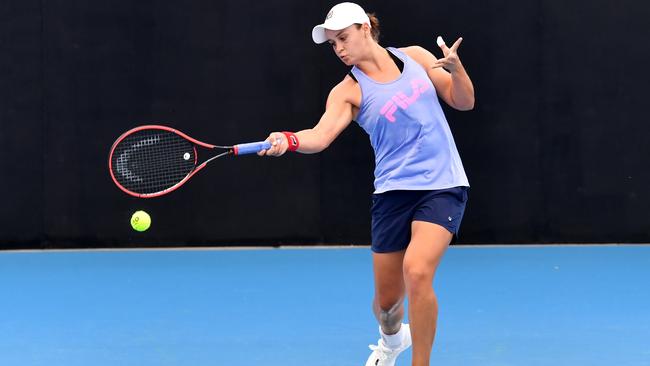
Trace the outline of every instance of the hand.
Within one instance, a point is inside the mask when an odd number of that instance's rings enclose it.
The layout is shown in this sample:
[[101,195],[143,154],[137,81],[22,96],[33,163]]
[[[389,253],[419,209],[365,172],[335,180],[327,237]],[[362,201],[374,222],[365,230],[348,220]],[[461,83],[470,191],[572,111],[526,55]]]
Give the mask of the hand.
[[277,132],[272,132],[266,140],[272,144],[271,148],[267,150],[263,150],[257,153],[260,156],[280,156],[284,154],[288,148],[288,142],[286,137],[283,133]]
[[441,49],[443,53],[444,57],[437,60],[431,67],[434,68],[442,67],[452,73],[457,71],[463,67],[458,56],[457,50],[463,39],[461,36],[453,45],[449,49],[440,35],[437,39],[437,44]]

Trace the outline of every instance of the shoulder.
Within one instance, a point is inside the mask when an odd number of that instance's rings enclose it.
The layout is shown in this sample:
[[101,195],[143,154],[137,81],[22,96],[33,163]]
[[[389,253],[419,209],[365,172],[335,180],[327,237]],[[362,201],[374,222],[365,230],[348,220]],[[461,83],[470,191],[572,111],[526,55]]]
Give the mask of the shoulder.
[[414,46],[401,47],[398,49],[410,57],[414,60],[421,65],[426,68],[438,59],[430,52],[426,49],[422,47],[417,45],[412,45]]
[[348,75],[346,75],[343,80],[333,87],[330,92],[328,96],[328,104],[332,102],[337,103],[348,103],[358,107],[360,101],[361,95],[361,90],[359,84],[353,79]]

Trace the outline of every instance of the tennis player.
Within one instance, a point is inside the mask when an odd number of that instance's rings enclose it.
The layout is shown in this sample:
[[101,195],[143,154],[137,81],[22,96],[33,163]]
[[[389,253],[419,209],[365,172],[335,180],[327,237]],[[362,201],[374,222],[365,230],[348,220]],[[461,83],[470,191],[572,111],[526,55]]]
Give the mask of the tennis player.
[[[315,43],[329,43],[337,57],[352,70],[332,89],[328,97],[324,114],[314,127],[297,132],[272,132],[267,140],[274,145],[258,155],[280,156],[288,150],[304,153],[316,153],[325,150],[354,119],[368,134],[375,154],[375,191],[372,197],[372,243],[375,292],[373,311],[379,323],[380,338],[377,345],[370,345],[372,352],[365,366],[393,366],[398,355],[412,344],[412,365],[428,366],[436,329],[438,305],[432,284],[436,270],[446,249],[458,232],[468,196],[468,181],[447,121],[438,98],[454,108],[463,111],[472,109],[474,105],[474,91],[472,83],[456,52],[463,39],[460,38],[449,48],[439,36],[437,42],[444,56],[439,59],[422,47],[384,48],[378,43],[379,23],[374,14],[368,14],[357,4],[346,2],[334,6],[328,13],[323,24],[313,27],[312,36]],[[408,314],[410,325],[402,323],[404,312],[403,303],[406,295],[409,301]]]

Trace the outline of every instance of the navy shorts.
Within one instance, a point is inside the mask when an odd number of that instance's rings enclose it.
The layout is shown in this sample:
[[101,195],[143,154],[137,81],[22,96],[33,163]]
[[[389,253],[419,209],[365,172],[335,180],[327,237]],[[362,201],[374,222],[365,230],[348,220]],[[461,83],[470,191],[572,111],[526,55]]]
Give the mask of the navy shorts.
[[446,189],[422,191],[406,191],[402,190],[385,192],[380,194],[373,194],[372,201],[373,201],[371,213],[372,219],[372,251],[380,253],[394,252],[402,250],[408,246],[411,236],[411,221],[423,221],[441,225],[457,237],[467,201],[469,187],[462,186]]

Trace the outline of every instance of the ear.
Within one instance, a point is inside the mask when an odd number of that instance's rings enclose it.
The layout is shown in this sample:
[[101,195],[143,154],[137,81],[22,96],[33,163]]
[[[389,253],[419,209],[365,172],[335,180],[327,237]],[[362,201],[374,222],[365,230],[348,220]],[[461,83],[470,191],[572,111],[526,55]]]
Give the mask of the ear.
[[371,35],[371,29],[368,23],[363,23],[362,26],[363,32],[364,30],[365,37],[367,37]]

